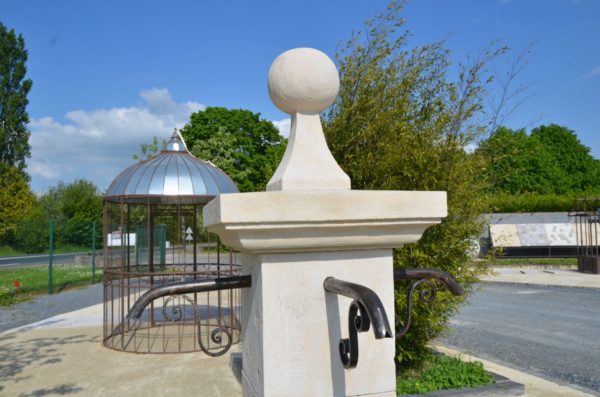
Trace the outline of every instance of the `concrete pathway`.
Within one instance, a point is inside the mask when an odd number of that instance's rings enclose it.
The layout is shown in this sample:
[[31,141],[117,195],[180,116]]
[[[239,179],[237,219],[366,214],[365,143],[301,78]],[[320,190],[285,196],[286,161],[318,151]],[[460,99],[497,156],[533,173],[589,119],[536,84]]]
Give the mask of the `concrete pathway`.
[[221,357],[213,358],[198,353],[176,354],[133,354],[108,349],[102,346],[102,304],[53,317],[40,322],[8,331],[0,334],[0,397],[12,397],[69,395],[78,396],[144,396],[241,396],[241,387],[229,368],[230,354],[239,351],[239,346],[233,346],[229,353]]
[[512,267],[499,266],[492,268],[493,272],[489,275],[483,277],[482,281],[518,283],[535,284],[572,287],[595,288],[600,289],[600,275],[581,273],[575,270],[546,269],[542,268],[526,267]]
[[[211,358],[199,353],[157,355],[125,353],[104,348],[101,343],[102,335],[102,305],[98,304],[0,333],[0,397],[50,396],[55,395],[90,396],[110,396],[114,395],[139,396],[241,396],[241,387],[230,369],[231,353],[239,352],[239,345],[232,348],[228,354],[218,358]],[[516,269],[504,267],[496,270],[496,274],[485,277],[484,281],[499,282],[510,282],[600,288],[600,276],[560,270],[550,270],[554,273],[547,273],[540,269]],[[579,391],[477,358],[487,369],[526,385],[526,396],[586,396]],[[471,356],[462,354],[463,358],[476,359]]]

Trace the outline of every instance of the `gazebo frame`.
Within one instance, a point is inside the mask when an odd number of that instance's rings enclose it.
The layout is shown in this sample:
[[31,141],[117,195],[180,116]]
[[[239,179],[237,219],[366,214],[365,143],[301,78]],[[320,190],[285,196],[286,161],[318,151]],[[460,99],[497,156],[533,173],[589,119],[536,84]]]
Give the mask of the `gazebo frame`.
[[[212,356],[223,354],[233,344],[240,341],[240,289],[169,295],[152,301],[137,319],[127,317],[135,301],[151,289],[180,282],[199,281],[238,275],[237,255],[221,245],[217,237],[202,228],[202,207],[218,194],[238,191],[233,181],[212,164],[195,159],[187,150],[180,134],[176,130],[166,148],[157,156],[128,168],[120,174],[110,186],[104,198],[104,318],[103,345],[116,350],[140,353],[174,353],[200,351]],[[177,178],[179,190],[164,192],[151,191],[150,187],[159,185],[167,190],[169,178]],[[200,175],[212,177],[211,181],[194,180]]]

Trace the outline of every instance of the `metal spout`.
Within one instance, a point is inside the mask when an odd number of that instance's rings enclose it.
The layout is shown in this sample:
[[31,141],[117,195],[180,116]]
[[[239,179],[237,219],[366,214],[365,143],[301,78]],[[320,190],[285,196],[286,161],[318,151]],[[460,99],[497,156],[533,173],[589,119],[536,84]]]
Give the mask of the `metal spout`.
[[464,295],[464,288],[449,274],[440,270],[432,269],[394,269],[394,281],[409,280],[436,279],[442,282],[453,295],[458,296]]
[[391,338],[393,334],[391,329],[385,309],[377,294],[372,290],[364,286],[349,282],[336,279],[333,277],[327,277],[324,282],[324,289],[329,292],[339,294],[351,298],[359,303],[365,310],[373,327],[373,331],[376,339]]
[[210,279],[190,281],[173,283],[158,287],[154,287],[146,292],[134,303],[126,317],[129,319],[139,319],[147,306],[154,300],[161,297],[173,295],[200,292],[235,289],[236,288],[245,288],[251,286],[251,275],[244,275],[242,276],[229,277]]

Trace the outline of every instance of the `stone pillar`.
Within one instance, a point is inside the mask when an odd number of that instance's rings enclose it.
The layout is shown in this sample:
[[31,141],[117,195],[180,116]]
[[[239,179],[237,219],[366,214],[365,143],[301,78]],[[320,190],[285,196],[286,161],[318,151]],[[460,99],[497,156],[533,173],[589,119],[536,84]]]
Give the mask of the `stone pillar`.
[[217,233],[226,244],[242,252],[242,273],[252,275],[252,287],[242,291],[242,339],[243,343],[242,378],[244,396],[395,396],[394,338],[375,339],[372,331],[359,333],[359,361],[355,369],[344,369],[339,356],[339,340],[348,337],[348,310],[352,299],[324,291],[324,278],[331,277],[363,285],[378,293],[391,324],[394,320],[393,268],[392,249],[419,239],[425,229],[446,217],[446,192],[350,191],[350,180],[335,161],[326,144],[318,115],[334,102],[339,88],[339,80],[334,64],[325,54],[313,49],[302,48],[286,52],[276,59],[269,73],[269,95],[279,108],[292,115],[292,131],[284,157],[265,192],[220,195],[204,208],[204,222],[209,231]]

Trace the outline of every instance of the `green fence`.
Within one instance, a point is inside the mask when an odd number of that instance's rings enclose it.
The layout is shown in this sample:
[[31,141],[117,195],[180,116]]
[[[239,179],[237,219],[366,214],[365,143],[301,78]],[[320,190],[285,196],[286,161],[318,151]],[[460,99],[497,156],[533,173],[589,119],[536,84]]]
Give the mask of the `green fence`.
[[50,221],[23,221],[16,224],[0,241],[0,304],[8,304],[44,293],[51,294],[67,289],[102,281],[102,225],[98,222]]
[[[135,258],[135,265],[137,268],[147,266],[149,262],[149,255],[150,249],[148,228],[147,225],[136,225],[135,228],[136,241]],[[158,264],[160,270],[164,269],[166,261],[166,224],[160,224],[153,227],[152,240],[153,263]]]

